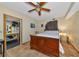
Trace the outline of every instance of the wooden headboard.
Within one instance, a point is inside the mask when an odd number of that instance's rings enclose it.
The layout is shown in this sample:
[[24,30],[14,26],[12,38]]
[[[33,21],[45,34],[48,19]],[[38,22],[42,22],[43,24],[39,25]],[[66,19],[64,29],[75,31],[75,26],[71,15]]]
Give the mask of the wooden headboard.
[[45,32],[46,31],[58,30],[58,25],[57,20],[53,20],[55,21],[50,21],[46,24],[45,28]]

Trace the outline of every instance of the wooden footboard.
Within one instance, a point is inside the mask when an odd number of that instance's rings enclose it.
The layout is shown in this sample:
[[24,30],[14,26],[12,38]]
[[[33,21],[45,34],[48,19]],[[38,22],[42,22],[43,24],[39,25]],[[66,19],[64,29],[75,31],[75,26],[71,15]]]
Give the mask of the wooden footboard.
[[31,38],[30,45],[32,49],[35,49],[45,54],[50,56],[54,56],[58,57],[59,55],[59,39],[46,37],[41,36],[37,36],[31,35]]

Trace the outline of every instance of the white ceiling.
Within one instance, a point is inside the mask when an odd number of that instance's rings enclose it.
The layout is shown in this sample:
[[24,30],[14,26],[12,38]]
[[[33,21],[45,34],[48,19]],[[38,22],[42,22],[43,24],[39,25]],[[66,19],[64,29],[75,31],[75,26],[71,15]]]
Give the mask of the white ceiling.
[[61,17],[65,15],[68,10],[71,3],[72,2],[50,2],[46,3],[47,4],[43,6],[46,8],[48,8],[52,10],[49,12],[42,12],[42,15],[40,16],[38,16],[37,12],[34,12],[30,13],[26,11],[33,9],[31,8],[35,8],[27,3],[21,2],[0,2],[0,5],[4,5],[4,6],[14,10],[16,11],[24,14],[32,17],[38,20],[48,20],[49,19],[50,20],[56,17]]

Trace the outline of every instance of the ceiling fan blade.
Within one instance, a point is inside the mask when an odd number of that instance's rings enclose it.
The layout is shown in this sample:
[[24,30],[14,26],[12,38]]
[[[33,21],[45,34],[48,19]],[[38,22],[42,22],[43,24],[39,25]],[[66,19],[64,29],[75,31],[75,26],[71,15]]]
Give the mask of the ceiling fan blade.
[[38,15],[41,16],[41,11],[38,11]]
[[28,12],[31,12],[37,9],[31,9],[33,10],[29,10]]
[[34,7],[36,7],[36,5],[34,3],[30,2],[27,3]]
[[45,11],[50,12],[50,9],[45,8],[41,8],[42,11]]
[[38,4],[41,6],[45,5],[47,3],[45,2],[39,2]]

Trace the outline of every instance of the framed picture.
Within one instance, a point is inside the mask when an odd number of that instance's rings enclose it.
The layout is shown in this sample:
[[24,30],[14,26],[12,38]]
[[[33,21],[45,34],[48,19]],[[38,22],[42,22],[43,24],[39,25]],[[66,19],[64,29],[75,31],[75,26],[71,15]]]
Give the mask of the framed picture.
[[35,28],[35,24],[31,23],[30,27],[31,25],[31,28]]

